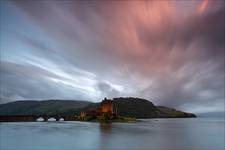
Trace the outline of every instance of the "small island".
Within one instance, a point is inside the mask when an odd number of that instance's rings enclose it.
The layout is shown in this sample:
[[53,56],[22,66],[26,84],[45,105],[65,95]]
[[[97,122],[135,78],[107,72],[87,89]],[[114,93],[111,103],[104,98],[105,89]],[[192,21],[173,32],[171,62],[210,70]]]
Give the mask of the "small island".
[[116,98],[110,99],[105,98],[100,102],[95,103],[87,101],[67,100],[49,100],[37,101],[33,100],[25,101],[17,101],[4,104],[0,104],[0,122],[18,122],[22,121],[24,122],[35,121],[39,121],[40,118],[43,121],[47,121],[50,119],[54,119],[57,121],[63,120],[66,121],[82,121],[105,122],[134,122],[138,119],[161,118],[194,118],[197,116],[194,114],[185,112],[177,110],[176,109],[163,106],[158,106],[154,105],[151,101],[145,99],[129,97],[120,97]]
[[[101,105],[97,108],[93,108],[85,112],[81,112],[80,114],[81,115],[77,117],[77,120],[84,121],[90,121],[107,122],[133,122],[137,119],[130,117],[119,116],[117,113],[117,108],[113,109],[113,100],[105,98],[104,99],[100,104]],[[116,110],[115,112],[112,110]]]

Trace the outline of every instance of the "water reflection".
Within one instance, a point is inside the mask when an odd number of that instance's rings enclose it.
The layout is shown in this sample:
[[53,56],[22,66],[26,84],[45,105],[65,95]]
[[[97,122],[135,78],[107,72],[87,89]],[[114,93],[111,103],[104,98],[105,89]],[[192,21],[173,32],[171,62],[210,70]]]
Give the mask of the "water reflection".
[[42,149],[50,150],[55,149],[91,149],[95,150],[116,149],[148,149],[167,150],[190,149],[194,150],[205,149],[209,149],[224,150],[224,120],[220,121],[195,119],[159,119],[158,121],[150,120],[134,123],[104,123],[82,122],[69,122],[65,121],[61,122],[36,122],[26,123],[22,122],[14,123],[0,123],[0,150],[13,149],[21,149],[25,150]]
[[112,123],[99,123],[99,137],[100,135],[99,140],[99,149],[102,149],[103,150],[108,148],[108,145],[110,145],[110,141],[112,141],[110,139],[112,131]]
[[109,134],[111,133],[112,129],[112,123],[99,123],[100,132],[102,135]]

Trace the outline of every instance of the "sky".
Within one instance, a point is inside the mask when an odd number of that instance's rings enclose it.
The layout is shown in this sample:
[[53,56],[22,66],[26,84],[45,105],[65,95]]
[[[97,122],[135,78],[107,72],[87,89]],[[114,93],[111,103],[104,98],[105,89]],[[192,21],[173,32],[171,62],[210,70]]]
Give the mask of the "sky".
[[98,102],[105,97],[109,98],[118,97],[136,97],[148,99],[157,105],[162,105],[197,113],[224,111],[225,91],[225,79],[224,32],[225,5],[223,0],[199,0],[179,1],[175,0],[127,1],[74,1],[70,0],[64,1],[49,0],[45,1],[31,1],[25,0],[17,1],[1,0],[1,48],[0,79],[1,85],[0,92],[1,104],[17,100],[42,100],[46,99],[85,100]]

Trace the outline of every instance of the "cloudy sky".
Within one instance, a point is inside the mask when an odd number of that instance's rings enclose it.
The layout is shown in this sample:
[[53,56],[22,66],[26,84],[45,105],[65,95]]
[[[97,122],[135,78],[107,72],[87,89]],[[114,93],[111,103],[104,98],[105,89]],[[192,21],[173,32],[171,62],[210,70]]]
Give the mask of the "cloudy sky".
[[17,100],[30,99],[71,99],[95,101],[99,101],[104,97],[125,97],[129,96],[145,98],[159,105],[171,106],[175,108],[198,113],[224,111],[225,90],[224,83],[225,79],[224,68],[224,27],[225,9],[223,0],[203,0],[175,1],[170,0],[152,1],[97,1],[93,2],[87,1],[24,1],[14,1],[2,0],[1,5],[1,75],[1,89],[0,93],[1,103]]

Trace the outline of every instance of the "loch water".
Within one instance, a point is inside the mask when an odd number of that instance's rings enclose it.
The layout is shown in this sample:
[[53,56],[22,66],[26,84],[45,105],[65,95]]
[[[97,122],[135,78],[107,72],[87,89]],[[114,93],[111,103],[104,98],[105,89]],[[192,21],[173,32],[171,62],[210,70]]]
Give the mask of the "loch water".
[[224,118],[186,118],[184,119],[145,119],[138,121],[135,123],[116,123],[106,124],[94,122],[62,121],[58,122],[18,122],[0,123],[0,149],[3,150],[108,150],[124,149],[135,150],[147,149],[158,150],[225,150],[224,141]]

